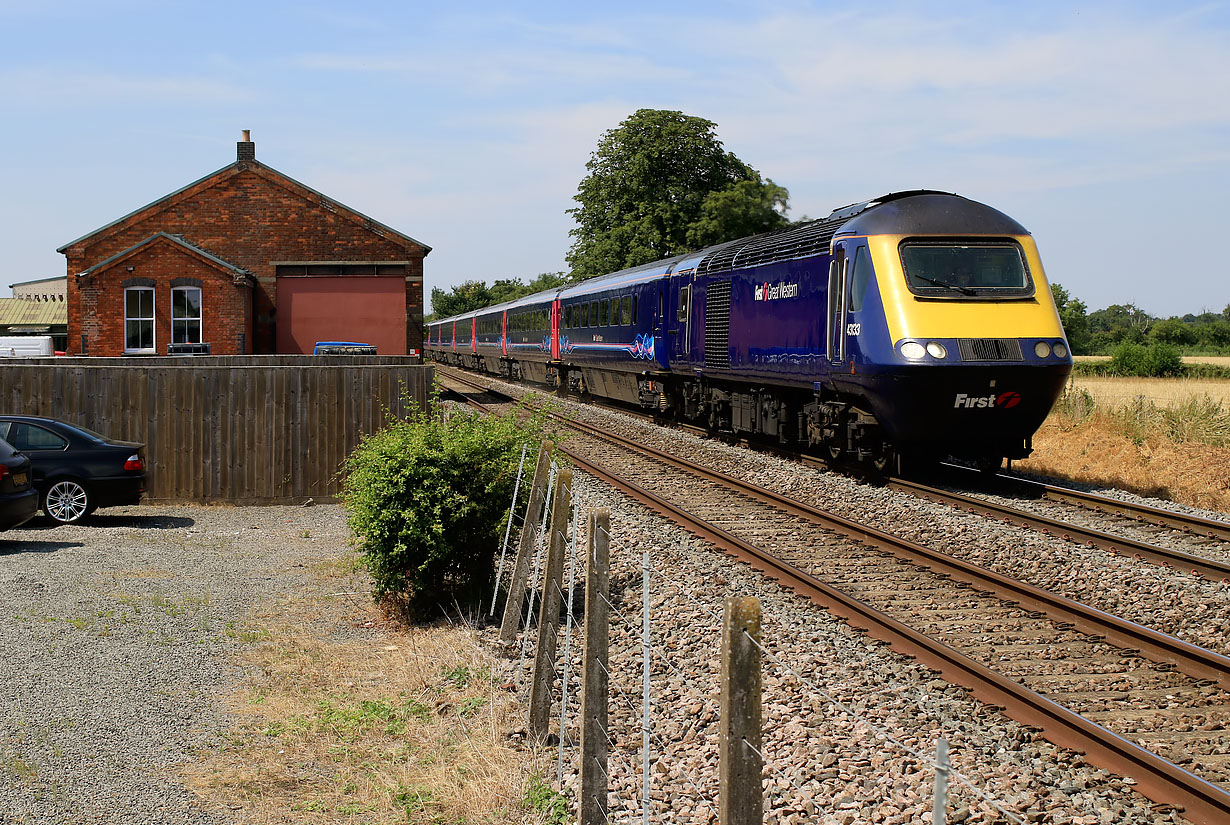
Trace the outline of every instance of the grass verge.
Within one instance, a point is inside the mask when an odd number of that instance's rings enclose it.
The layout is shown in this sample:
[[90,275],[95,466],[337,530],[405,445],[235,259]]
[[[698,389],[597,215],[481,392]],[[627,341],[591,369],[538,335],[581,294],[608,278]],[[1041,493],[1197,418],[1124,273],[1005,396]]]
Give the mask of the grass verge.
[[1066,392],[1034,438],[1035,453],[1030,459],[1014,462],[1015,469],[1128,490],[1139,494],[1163,498],[1230,513],[1230,412],[1221,399],[1205,395],[1188,395],[1163,405],[1141,396],[1119,405],[1093,395],[1079,378]]
[[[435,825],[546,822],[551,812],[539,800],[546,757],[513,744],[506,734],[522,726],[524,709],[498,676],[500,664],[480,643],[470,627],[451,625],[397,629],[384,626],[365,594],[351,599],[308,597],[282,603],[240,625],[228,626],[228,634],[245,644],[240,663],[250,675],[229,702],[237,723],[222,743],[203,753],[185,771],[184,780],[198,795],[246,823],[431,823]],[[331,622],[372,628],[359,639],[332,640],[327,630]],[[322,576],[357,591],[337,570],[320,569]]]

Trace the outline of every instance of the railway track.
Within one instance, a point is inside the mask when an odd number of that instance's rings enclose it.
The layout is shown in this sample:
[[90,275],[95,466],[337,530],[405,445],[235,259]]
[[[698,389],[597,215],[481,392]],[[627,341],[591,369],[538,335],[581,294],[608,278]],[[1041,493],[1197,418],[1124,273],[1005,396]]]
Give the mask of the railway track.
[[1023,723],[1042,728],[1052,741],[1085,753],[1093,763],[1135,778],[1142,793],[1154,800],[1182,806],[1192,822],[1230,822],[1230,736],[1226,730],[1230,693],[1230,659],[815,508],[593,428],[578,425],[584,435],[570,441],[567,452],[577,464],[791,588],[933,668]]
[[[1157,564],[1230,585],[1230,549],[1218,545],[1223,551],[1220,558],[1175,550],[1135,539],[1121,533],[1114,534],[968,495],[906,479],[893,479],[887,482],[888,487],[964,510],[1069,541],[1081,542],[1112,552]],[[1135,512],[1132,506],[1124,505],[1123,513]],[[1201,519],[1201,523],[1216,524]]]

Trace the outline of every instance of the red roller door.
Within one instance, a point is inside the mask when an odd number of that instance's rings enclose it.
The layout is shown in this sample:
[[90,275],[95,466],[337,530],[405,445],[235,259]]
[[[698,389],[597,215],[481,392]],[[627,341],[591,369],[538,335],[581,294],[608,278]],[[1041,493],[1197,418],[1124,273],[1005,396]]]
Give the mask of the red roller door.
[[374,344],[381,355],[404,355],[406,351],[406,306],[404,277],[284,277],[277,278],[276,334],[277,352],[284,354],[312,353],[317,341],[350,341]]

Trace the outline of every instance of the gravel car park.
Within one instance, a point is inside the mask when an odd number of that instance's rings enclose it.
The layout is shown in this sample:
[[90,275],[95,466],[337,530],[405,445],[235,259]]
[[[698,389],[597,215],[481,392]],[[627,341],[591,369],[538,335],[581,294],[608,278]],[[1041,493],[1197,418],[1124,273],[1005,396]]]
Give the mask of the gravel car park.
[[[0,534],[0,729],[0,823],[225,823],[228,815],[203,808],[175,777],[177,767],[191,760],[197,749],[213,746],[228,726],[227,701],[242,677],[232,656],[238,644],[233,629],[255,606],[308,593],[321,586],[311,570],[346,554],[348,533],[339,507],[140,507],[106,509],[84,524],[55,526],[37,521]],[[345,625],[328,625],[322,634],[370,633]]]

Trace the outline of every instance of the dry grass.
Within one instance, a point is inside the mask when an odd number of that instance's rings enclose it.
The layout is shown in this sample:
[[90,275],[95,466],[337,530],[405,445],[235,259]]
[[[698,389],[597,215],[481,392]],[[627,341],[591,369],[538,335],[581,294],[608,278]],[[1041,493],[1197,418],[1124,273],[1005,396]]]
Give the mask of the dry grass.
[[[1222,366],[1230,366],[1230,356],[1183,356],[1182,360],[1186,364],[1197,364],[1201,363]],[[1073,360],[1077,362],[1088,362],[1092,363],[1109,361],[1111,356],[1099,355],[1083,355],[1081,356],[1073,356]]]
[[387,629],[361,641],[333,641],[303,630],[328,620],[382,626],[364,595],[350,603],[308,599],[280,605],[242,627],[231,628],[233,636],[250,644],[240,662],[252,675],[231,701],[238,722],[225,744],[209,752],[186,771],[186,782],[201,796],[248,823],[527,823],[542,818],[522,802],[545,758],[511,745],[506,734],[522,725],[523,708],[497,675],[499,664],[465,626],[420,627],[404,631]]
[[1086,390],[1092,395],[1097,405],[1103,407],[1116,407],[1129,404],[1139,397],[1145,397],[1157,404],[1165,406],[1176,406],[1194,397],[1205,396],[1218,400],[1225,406],[1230,406],[1230,381],[1207,379],[1117,377],[1102,376],[1074,376],[1072,380],[1075,386]]
[[[1173,394],[1170,403],[1160,405],[1123,391],[1098,396],[1090,389],[1088,397],[1079,393],[1089,379],[1078,378],[1034,437],[1035,456],[1013,464],[1021,470],[1106,486],[1230,513],[1230,417],[1225,396]],[[1164,379],[1110,379],[1125,385]],[[1129,397],[1130,403],[1116,405],[1110,398]]]

